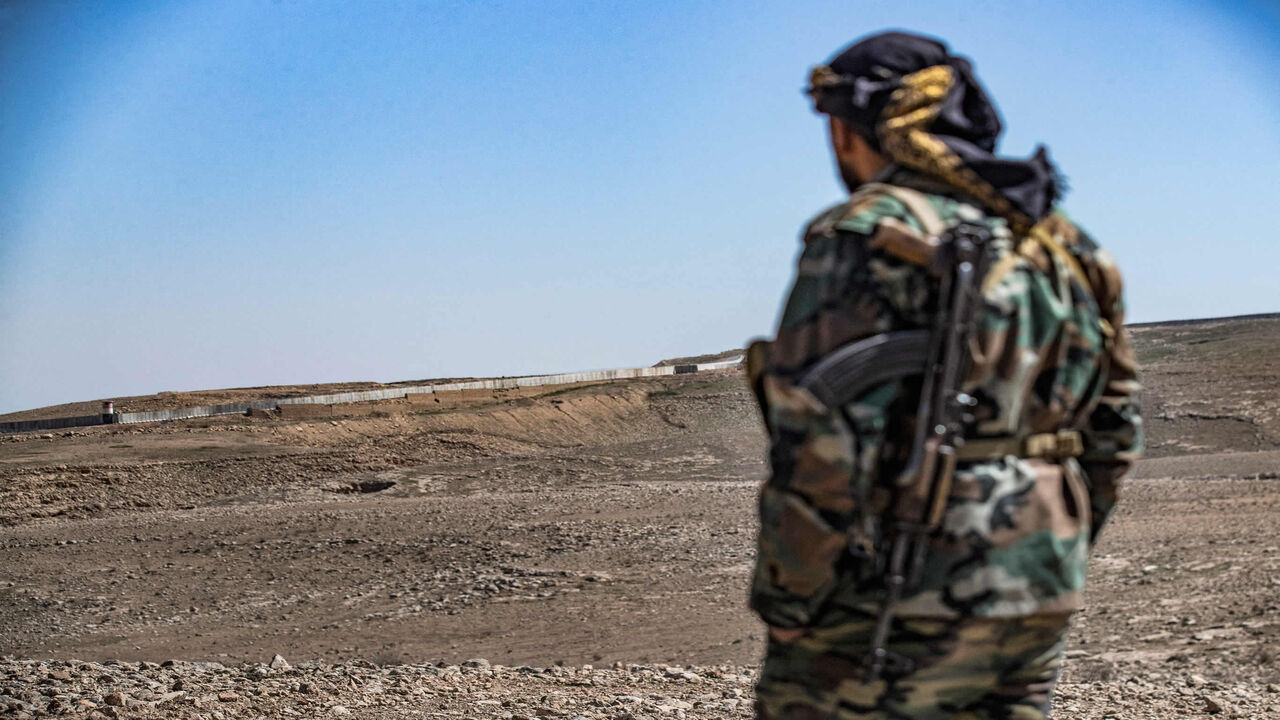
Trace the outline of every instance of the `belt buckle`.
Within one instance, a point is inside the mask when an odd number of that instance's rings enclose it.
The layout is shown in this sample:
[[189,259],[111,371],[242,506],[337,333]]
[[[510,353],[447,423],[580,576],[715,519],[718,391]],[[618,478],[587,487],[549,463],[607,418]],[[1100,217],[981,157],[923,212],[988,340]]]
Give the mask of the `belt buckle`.
[[1051,458],[1056,451],[1057,445],[1057,436],[1052,433],[1038,433],[1027,436],[1024,442],[1023,455],[1028,458]]
[[1072,430],[1064,430],[1058,432],[1056,438],[1056,453],[1059,458],[1077,457],[1083,453],[1083,443],[1081,435],[1078,431]]

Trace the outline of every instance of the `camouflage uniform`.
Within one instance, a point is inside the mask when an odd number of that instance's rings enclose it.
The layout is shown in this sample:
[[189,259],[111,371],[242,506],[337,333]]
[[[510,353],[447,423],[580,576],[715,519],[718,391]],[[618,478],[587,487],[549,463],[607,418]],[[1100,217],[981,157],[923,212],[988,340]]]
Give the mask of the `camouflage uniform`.
[[[1135,362],[1124,330],[1120,275],[1108,254],[1058,212],[1037,223],[1034,239],[948,184],[896,163],[846,201],[820,214],[806,229],[795,281],[774,340],[758,349],[752,379],[770,428],[771,474],[759,493],[761,528],[750,602],[771,630],[758,693],[758,715],[769,718],[1044,718],[1071,614],[1079,606],[1089,548],[1114,507],[1119,479],[1142,449]],[[875,522],[891,503],[890,481],[906,461],[918,387],[889,382],[843,408],[827,408],[794,383],[800,371],[846,343],[885,332],[930,326],[937,301],[937,280],[925,269],[936,230],[962,221],[983,223],[992,231],[995,262],[982,284],[983,306],[971,348],[973,364],[965,389],[979,401],[967,444],[991,449],[991,457],[960,463],[941,529],[932,536],[922,581],[905,596],[890,637],[890,650],[913,661],[914,667],[869,684],[861,679],[882,584],[875,570]],[[1084,443],[1078,458],[1005,453],[1012,438],[1055,433],[1075,428]]]

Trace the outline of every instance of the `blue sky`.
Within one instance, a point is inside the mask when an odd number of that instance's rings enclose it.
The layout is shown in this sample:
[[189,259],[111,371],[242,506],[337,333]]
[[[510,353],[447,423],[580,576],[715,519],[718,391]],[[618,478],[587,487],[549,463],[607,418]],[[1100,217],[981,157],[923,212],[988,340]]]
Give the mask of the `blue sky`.
[[1270,216],[1280,178],[1280,8],[1265,2],[675,2],[347,3],[311,1],[51,2],[0,3],[0,412],[61,402],[164,391],[288,383],[524,374],[650,364],[664,357],[722,350],[769,331],[788,281],[802,223],[841,194],[825,145],[823,126],[800,94],[809,67],[864,33],[895,26],[935,34],[972,59],[1007,121],[1003,153],[1022,156],[1044,141],[1072,184],[1064,207],[1116,254],[1127,274],[1131,321],[1278,311],[1280,249]]

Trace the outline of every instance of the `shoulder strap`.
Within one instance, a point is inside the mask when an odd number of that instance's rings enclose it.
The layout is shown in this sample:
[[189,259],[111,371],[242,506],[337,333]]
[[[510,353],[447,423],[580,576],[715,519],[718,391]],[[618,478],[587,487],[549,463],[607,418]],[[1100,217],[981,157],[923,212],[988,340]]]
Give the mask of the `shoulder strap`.
[[858,191],[876,192],[891,196],[902,203],[921,225],[927,235],[936,236],[947,230],[947,226],[931,202],[925,194],[916,190],[902,186],[883,183],[874,182],[863,185]]
[[1028,236],[1037,242],[1064,264],[1068,270],[1082,285],[1086,289],[1093,293],[1092,284],[1076,257],[1055,238],[1042,225],[1035,225]]
[[[1097,301],[1097,292],[1084,269],[1075,255],[1061,243],[1044,227],[1037,225],[1031,231],[1030,238],[1036,240],[1052,254],[1060,259],[1070,272]],[[1099,313],[1098,319],[1108,346],[1113,341],[1116,331],[1108,320]]]
[[[935,237],[947,230],[947,226],[925,193],[904,186],[885,183],[872,182],[859,187],[859,192],[880,193],[891,196],[901,202],[920,224],[928,237]],[[1052,234],[1041,224],[1036,224],[1028,235],[1026,239],[1043,247],[1052,255],[1056,256],[1085,289],[1093,292],[1092,284],[1075,256],[1054,238]],[[998,263],[988,273],[983,283],[984,291],[990,289],[1009,268],[1013,259],[1012,256],[1004,262]],[[1030,251],[1030,246],[1025,242],[1018,248],[1018,254],[1025,255]]]
[[1037,244],[1053,257],[1057,258],[1072,276],[1090,293],[1094,292],[1091,282],[1078,259],[1041,224],[1036,224],[1018,246],[1016,252],[1008,254],[993,266],[984,279],[983,286],[984,293],[990,291],[1016,263],[1019,257],[1026,257],[1033,253]]

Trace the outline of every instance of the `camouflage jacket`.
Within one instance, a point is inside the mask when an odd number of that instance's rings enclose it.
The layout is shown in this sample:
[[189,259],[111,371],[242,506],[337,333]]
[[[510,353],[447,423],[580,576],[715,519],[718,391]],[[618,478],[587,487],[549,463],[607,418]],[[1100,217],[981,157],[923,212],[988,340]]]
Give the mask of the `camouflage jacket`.
[[[770,474],[759,495],[761,523],[750,604],[769,625],[785,628],[805,626],[832,610],[873,611],[881,584],[874,564],[875,520],[890,504],[892,479],[906,459],[919,389],[890,382],[843,408],[827,408],[795,383],[798,373],[839,346],[883,332],[930,326],[937,301],[937,281],[924,267],[930,247],[924,225],[951,226],[963,220],[986,224],[993,231],[994,262],[982,284],[983,303],[971,348],[973,366],[964,388],[980,402],[967,438],[1006,437],[1074,429],[1083,437],[1084,455],[1056,462],[1012,456],[960,464],[940,530],[931,538],[922,584],[908,590],[899,615],[923,617],[1014,617],[1076,610],[1083,587],[1089,546],[1112,511],[1120,479],[1142,448],[1135,361],[1124,328],[1120,275],[1106,251],[1059,213],[1042,222],[1053,242],[1035,242],[1013,237],[1005,222],[934,181],[894,165],[846,201],[820,214],[806,229],[795,282],[785,305],[776,338],[762,347],[752,382],[770,428]],[[917,189],[913,208],[886,185]]]

